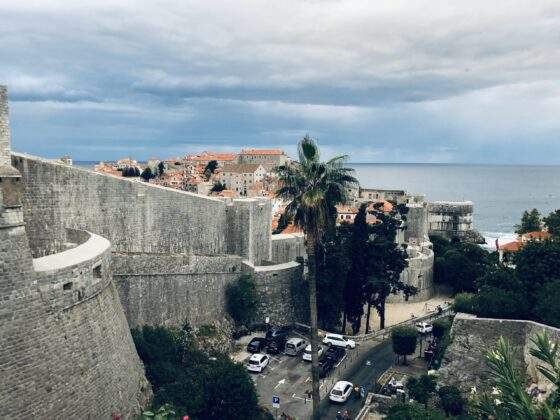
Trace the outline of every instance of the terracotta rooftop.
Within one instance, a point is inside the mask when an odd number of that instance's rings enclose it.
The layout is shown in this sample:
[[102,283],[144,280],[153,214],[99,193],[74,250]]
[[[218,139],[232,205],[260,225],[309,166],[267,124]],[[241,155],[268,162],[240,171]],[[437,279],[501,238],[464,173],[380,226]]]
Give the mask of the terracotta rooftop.
[[522,246],[522,242],[518,241],[513,241],[499,246],[499,250],[514,252],[517,252]]
[[282,150],[280,149],[255,149],[252,148],[248,149],[242,149],[241,153],[239,154],[244,155],[282,155],[284,154]]
[[549,232],[545,231],[531,231],[533,232],[528,232],[522,235],[522,239],[525,240],[545,240],[550,239],[551,235]]
[[253,173],[262,165],[258,164],[225,164],[223,170],[224,173],[230,172],[235,173]]
[[212,160],[223,161],[232,161],[236,160],[237,155],[234,153],[226,153],[206,152],[207,151],[194,155],[189,155],[185,158],[190,161],[208,161]]

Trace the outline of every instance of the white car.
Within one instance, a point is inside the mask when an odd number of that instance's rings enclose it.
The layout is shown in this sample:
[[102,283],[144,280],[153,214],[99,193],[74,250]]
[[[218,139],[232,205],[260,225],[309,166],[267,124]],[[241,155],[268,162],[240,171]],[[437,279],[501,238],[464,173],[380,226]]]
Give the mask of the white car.
[[343,381],[338,381],[334,386],[330,392],[329,396],[329,400],[334,402],[343,403],[347,401],[351,394],[353,389],[353,385],[351,382]]
[[253,354],[249,360],[247,367],[248,370],[254,372],[262,372],[264,369],[268,364],[270,360],[269,356],[261,353],[256,353],[258,354]]
[[424,334],[431,333],[433,330],[433,326],[430,324],[423,322],[421,322],[416,324],[416,328],[419,333]]
[[[306,347],[303,354],[303,360],[308,361],[312,361],[311,344],[310,344],[306,346]],[[322,357],[321,356],[323,352],[323,347],[319,345],[318,348],[318,357]]]
[[329,345],[333,345],[349,349],[354,349],[356,345],[355,341],[346,338],[342,335],[338,334],[334,334],[328,333],[325,337],[322,342],[325,344]]

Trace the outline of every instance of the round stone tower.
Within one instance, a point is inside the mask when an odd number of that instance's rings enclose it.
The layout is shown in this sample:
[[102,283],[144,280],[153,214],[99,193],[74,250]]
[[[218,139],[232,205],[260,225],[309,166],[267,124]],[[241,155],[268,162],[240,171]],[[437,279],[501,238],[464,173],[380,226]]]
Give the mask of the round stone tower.
[[137,354],[110,271],[111,245],[108,240],[85,231],[69,230],[75,238],[76,247],[39,258],[32,258],[25,226],[22,202],[24,187],[20,172],[12,167],[6,86],[0,86],[0,362],[2,373],[0,384],[0,417],[13,419],[52,418],[108,419],[112,417],[135,418],[147,404],[151,394],[151,388],[145,377],[143,366]]

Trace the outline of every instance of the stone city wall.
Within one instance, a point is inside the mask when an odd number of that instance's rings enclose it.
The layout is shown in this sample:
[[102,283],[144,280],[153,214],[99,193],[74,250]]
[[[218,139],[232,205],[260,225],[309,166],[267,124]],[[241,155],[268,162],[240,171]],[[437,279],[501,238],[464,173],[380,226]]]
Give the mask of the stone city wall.
[[246,263],[246,271],[252,274],[255,281],[259,297],[259,304],[255,321],[257,323],[264,323],[268,316],[270,324],[277,325],[290,325],[296,322],[305,322],[308,318],[307,288],[302,276],[302,264],[292,261],[286,263],[264,266],[256,266]]
[[186,252],[202,254],[223,254],[227,252],[226,231],[226,204],[220,200],[149,184],[124,178],[119,178],[38,158],[18,154],[14,154],[12,162],[21,173],[25,187],[23,203],[28,236],[34,256],[39,257],[57,251],[66,241],[65,227],[88,230],[110,240],[115,250],[121,252]]
[[[93,234],[89,239],[74,249],[33,260],[34,273],[29,274],[32,281],[21,280],[17,292],[2,296],[1,306],[0,363],[3,367],[2,378],[0,382],[0,405],[5,418],[110,418],[113,412],[129,418],[138,414],[147,403],[151,394],[150,384],[145,379],[143,366],[136,352],[129,330],[110,272],[110,243]],[[20,269],[20,277],[26,276]]]
[[305,257],[306,255],[304,236],[304,233],[294,233],[290,234],[280,234],[272,235],[272,239],[271,262],[278,264],[294,261],[299,257]]
[[546,331],[551,339],[555,340],[560,338],[560,330],[556,328],[530,321],[480,318],[466,314],[456,314],[451,331],[452,343],[447,349],[437,376],[446,384],[455,385],[468,393],[473,386],[480,388],[489,386],[491,377],[490,372],[485,362],[485,354],[489,351],[495,350],[499,338],[503,337],[509,341],[516,356],[517,368],[528,374],[531,382],[538,383],[540,389],[546,389],[551,385],[536,369],[537,361],[529,352],[534,346],[531,341],[539,332]]
[[468,201],[466,202],[448,202],[441,201],[437,202],[429,203],[428,208],[428,213],[429,235],[438,235],[450,239],[456,237],[461,238],[471,232],[473,228],[473,203]]
[[[430,242],[426,242],[417,246],[413,245],[409,245],[407,249],[409,256],[408,261],[408,265],[402,272],[400,277],[403,282],[409,285],[414,286],[418,289],[418,293],[407,300],[410,302],[420,302],[430,299],[434,294],[433,272],[434,262],[434,255]],[[387,302],[403,302],[405,297],[401,294],[388,296]]]
[[242,257],[233,255],[211,256],[200,256],[185,254],[148,254],[144,253],[130,254],[114,253],[113,258],[113,276],[128,320],[131,327],[143,325],[156,325],[181,326],[186,321],[195,326],[214,324],[221,321],[226,317],[225,302],[225,290],[228,285],[238,279],[243,270]]

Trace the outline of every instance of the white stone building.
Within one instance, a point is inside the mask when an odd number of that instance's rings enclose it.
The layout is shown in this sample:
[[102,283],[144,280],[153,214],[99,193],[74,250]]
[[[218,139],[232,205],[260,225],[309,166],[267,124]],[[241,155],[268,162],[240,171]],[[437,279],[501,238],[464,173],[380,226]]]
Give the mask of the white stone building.
[[222,178],[227,189],[237,192],[239,195],[246,196],[249,189],[255,182],[262,182],[265,177],[267,172],[263,165],[259,164],[228,164],[223,167]]
[[241,153],[238,156],[238,163],[243,164],[260,164],[269,170],[276,166],[282,165],[288,162],[289,158],[281,149],[242,149]]

